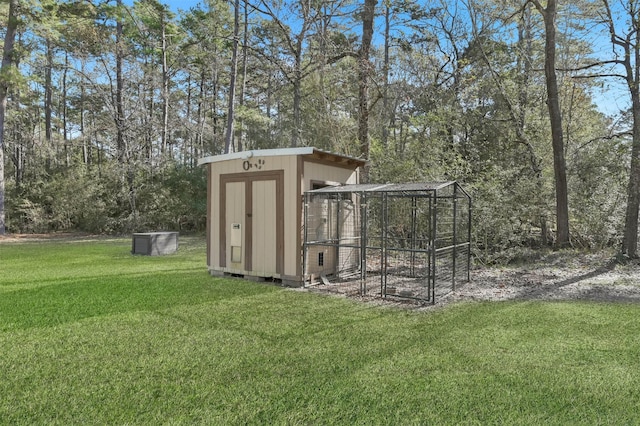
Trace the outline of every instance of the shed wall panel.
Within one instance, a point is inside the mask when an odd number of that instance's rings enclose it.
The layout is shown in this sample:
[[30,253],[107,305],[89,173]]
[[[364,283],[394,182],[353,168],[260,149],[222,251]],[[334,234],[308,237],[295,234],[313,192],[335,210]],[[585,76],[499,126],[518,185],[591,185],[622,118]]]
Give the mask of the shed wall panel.
[[258,181],[253,183],[252,188],[253,195],[252,214],[253,225],[252,230],[253,235],[252,254],[252,274],[260,276],[271,276],[276,274],[276,257],[277,253],[276,240],[276,181]]
[[299,179],[297,166],[298,162],[296,156],[283,157],[283,162],[282,166],[285,171],[284,188],[284,193],[285,215],[284,219],[285,229],[284,268],[283,275],[288,276],[296,276],[299,265],[300,252],[297,234],[299,235],[301,228],[301,223],[298,218],[299,198],[297,180]]
[[353,170],[312,162],[305,162],[304,167],[304,183],[303,192],[311,189],[312,182],[324,182],[329,185],[348,184],[356,183],[357,179],[357,174]]
[[220,237],[219,232],[219,224],[221,220],[218,207],[220,203],[219,192],[219,187],[220,183],[219,175],[213,164],[209,164],[209,182],[210,190],[208,196],[208,232],[207,250],[208,254],[208,264],[209,268],[218,267],[220,266],[219,259],[220,255],[219,250],[219,244],[214,244],[213,241],[219,241]]
[[[233,196],[227,196],[226,205],[226,210],[225,227],[227,232],[226,245],[226,264],[229,269],[235,271],[240,271],[244,270],[245,249],[246,249],[245,236],[246,231],[245,212],[245,182],[232,182],[226,184],[226,190],[227,194],[233,194]],[[231,235],[232,227],[235,223],[240,224],[240,230],[241,236],[240,241],[241,245],[239,262],[233,262],[232,256]]]

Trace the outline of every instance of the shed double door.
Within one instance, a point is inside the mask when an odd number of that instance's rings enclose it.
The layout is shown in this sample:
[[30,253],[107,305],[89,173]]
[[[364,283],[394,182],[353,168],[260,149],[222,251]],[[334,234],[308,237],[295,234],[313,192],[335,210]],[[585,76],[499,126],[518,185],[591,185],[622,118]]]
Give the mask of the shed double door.
[[221,223],[221,264],[229,269],[242,271],[250,275],[269,277],[282,274],[284,251],[284,173],[280,171],[226,175],[221,177],[221,217],[225,218]]

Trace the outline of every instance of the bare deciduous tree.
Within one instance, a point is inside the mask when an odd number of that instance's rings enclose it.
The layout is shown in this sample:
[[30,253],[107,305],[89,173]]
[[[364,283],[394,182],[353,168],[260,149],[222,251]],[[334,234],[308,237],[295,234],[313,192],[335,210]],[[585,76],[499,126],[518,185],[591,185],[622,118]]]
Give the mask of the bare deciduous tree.
[[530,0],[543,17],[545,28],[545,71],[547,94],[547,104],[551,126],[554,168],[556,203],[556,248],[566,248],[570,244],[569,229],[568,189],[567,182],[562,117],[556,71],[556,26],[557,0],[548,0],[545,8],[539,0]]

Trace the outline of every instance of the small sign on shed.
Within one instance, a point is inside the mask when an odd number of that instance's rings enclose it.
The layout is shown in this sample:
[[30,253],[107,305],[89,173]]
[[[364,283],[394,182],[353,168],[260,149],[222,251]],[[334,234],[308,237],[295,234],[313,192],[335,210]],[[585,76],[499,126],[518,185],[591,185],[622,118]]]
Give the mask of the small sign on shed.
[[176,252],[178,248],[178,232],[148,232],[144,233],[134,233],[132,239],[132,254],[148,255],[153,256],[171,254]]

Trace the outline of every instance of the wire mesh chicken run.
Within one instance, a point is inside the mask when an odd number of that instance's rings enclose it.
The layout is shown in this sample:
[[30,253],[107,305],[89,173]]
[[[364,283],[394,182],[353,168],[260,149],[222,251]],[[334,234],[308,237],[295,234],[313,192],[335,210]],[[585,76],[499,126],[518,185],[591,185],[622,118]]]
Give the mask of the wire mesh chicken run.
[[457,285],[470,280],[471,253],[471,197],[456,181],[449,182],[396,184],[364,184],[329,187],[308,191],[304,194],[303,262],[304,286],[345,294],[407,299],[435,303],[436,297],[441,297],[455,290]]

